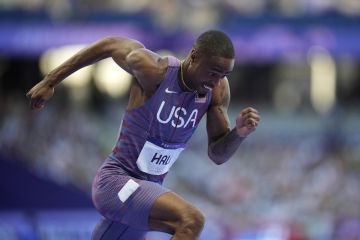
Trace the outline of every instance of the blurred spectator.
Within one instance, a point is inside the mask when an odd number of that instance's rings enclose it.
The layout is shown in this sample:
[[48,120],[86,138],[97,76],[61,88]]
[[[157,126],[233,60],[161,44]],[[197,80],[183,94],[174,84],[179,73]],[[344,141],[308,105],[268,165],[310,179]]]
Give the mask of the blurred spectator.
[[[286,219],[286,222],[296,221],[311,235],[329,235],[327,228],[320,228],[314,232],[306,227],[316,219],[318,224],[327,224],[339,216],[353,215],[360,216],[360,192],[357,186],[359,182],[359,168],[352,167],[358,156],[356,152],[360,145],[359,129],[355,129],[337,146],[348,151],[338,151],[334,154],[329,155],[320,133],[312,133],[303,128],[302,135],[290,137],[291,129],[284,129],[269,136],[263,135],[248,140],[243,149],[227,164],[217,167],[206,158],[206,147],[203,143],[204,137],[199,131],[192,140],[192,147],[183,153],[173,172],[169,174],[167,184],[194,201],[210,216],[209,231],[219,231],[211,228],[213,220],[227,216],[229,222],[223,222],[222,235],[228,226],[234,232],[241,231],[242,227],[251,225],[251,219]],[[103,110],[101,115],[86,107],[68,105],[64,106],[54,100],[39,112],[29,112],[26,102],[12,97],[2,97],[3,106],[0,125],[0,154],[20,157],[33,172],[44,177],[63,184],[71,182],[85,191],[90,191],[90,186],[97,167],[111,150],[113,142],[117,136],[117,131],[120,118],[116,119],[111,113],[118,112],[120,117],[122,107],[115,104]],[[271,123],[264,121],[265,128]],[[189,173],[189,164],[193,172]]]
[[[331,0],[240,0],[229,0],[223,1],[219,0],[205,1],[201,0],[193,1],[137,0],[139,1],[121,0],[108,0],[100,1],[86,0],[82,1],[76,0],[4,0],[0,2],[0,11],[15,11],[27,11],[31,13],[44,13],[43,17],[48,16],[53,20],[61,22],[71,20],[91,19],[91,15],[102,16],[103,19],[109,19],[109,13],[111,13],[110,19],[120,19],[122,15],[134,14],[130,17],[134,22],[137,18],[141,19],[141,14],[151,14],[153,23],[159,28],[166,31],[172,31],[179,28],[191,31],[198,31],[219,24],[219,20],[225,23],[231,19],[232,14],[246,16],[253,16],[266,15],[275,13],[281,16],[290,16],[321,15],[330,12],[351,16],[360,16],[360,2],[356,0],[335,1]],[[13,20],[17,20],[17,17],[22,17],[18,14],[13,14]]]

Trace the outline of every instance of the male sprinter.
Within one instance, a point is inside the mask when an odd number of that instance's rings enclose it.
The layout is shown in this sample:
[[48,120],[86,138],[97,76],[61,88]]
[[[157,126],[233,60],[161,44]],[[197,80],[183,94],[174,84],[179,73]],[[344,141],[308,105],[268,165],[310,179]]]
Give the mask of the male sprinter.
[[146,231],[152,230],[170,233],[173,240],[197,240],[204,226],[204,216],[198,209],[173,192],[161,186],[164,178],[194,132],[203,115],[207,113],[208,155],[213,162],[220,165],[228,160],[247,136],[256,129],[260,119],[257,111],[250,107],[241,111],[235,121],[235,127],[231,129],[227,113],[230,97],[229,85],[227,76],[234,68],[234,49],[231,40],[223,32],[211,30],[200,35],[186,58],[182,62],[174,57],[162,57],[146,48],[140,43],[131,39],[108,37],[97,42],[81,51],[52,71],[28,92],[32,109],[42,108],[45,102],[53,96],[55,86],[68,76],[81,68],[105,58],[110,57],[122,68],[134,76],[136,80],[135,84],[131,87],[128,105],[122,123],[120,134],[115,147],[98,171],[93,184],[92,196],[95,207],[104,217],[97,225],[92,237],[94,240],[117,239],[129,240],[144,239]]

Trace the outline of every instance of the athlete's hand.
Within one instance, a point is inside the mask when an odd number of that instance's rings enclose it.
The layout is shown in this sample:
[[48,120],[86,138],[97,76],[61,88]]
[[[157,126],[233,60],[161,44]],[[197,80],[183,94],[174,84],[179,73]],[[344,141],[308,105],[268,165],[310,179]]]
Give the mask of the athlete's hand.
[[33,87],[26,95],[29,98],[30,102],[30,108],[33,109],[40,109],[44,107],[44,103],[52,97],[54,93],[54,87],[52,87],[49,81],[46,78],[40,82]]
[[247,136],[254,131],[255,131],[259,123],[260,119],[260,117],[257,110],[253,108],[249,107],[241,111],[239,115],[237,116],[236,121],[236,128],[237,132],[240,137],[245,137]]

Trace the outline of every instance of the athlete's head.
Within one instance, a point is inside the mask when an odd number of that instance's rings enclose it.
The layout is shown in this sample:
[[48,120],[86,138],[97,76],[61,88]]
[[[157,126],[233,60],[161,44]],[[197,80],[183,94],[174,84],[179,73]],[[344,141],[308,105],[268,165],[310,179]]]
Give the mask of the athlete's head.
[[234,48],[231,40],[225,33],[215,30],[211,30],[201,34],[197,39],[186,61],[186,71],[185,76],[187,81],[192,88],[200,93],[206,93],[209,89],[217,86],[220,82],[223,79],[233,70],[235,59],[234,61],[235,55]]
[[204,56],[211,57],[221,57],[231,59],[235,57],[234,48],[231,39],[224,33],[220,31],[215,30],[211,30],[201,34],[197,39],[193,47],[195,49],[201,54]]

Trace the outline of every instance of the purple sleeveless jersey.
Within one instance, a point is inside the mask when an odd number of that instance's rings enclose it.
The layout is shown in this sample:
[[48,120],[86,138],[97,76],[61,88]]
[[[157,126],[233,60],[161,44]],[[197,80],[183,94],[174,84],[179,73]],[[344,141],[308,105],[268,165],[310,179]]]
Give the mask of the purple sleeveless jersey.
[[126,111],[123,119],[119,137],[115,146],[109,158],[113,160],[115,164],[119,166],[132,176],[139,179],[162,183],[166,173],[159,175],[152,175],[140,170],[136,162],[146,142],[151,139],[164,145],[170,144],[174,145],[184,146],[194,132],[204,114],[206,113],[211,100],[211,91],[203,98],[199,99],[195,92],[186,92],[181,89],[179,82],[180,61],[173,57],[168,57],[168,68],[164,78],[154,95],[147,100],[142,106]]

